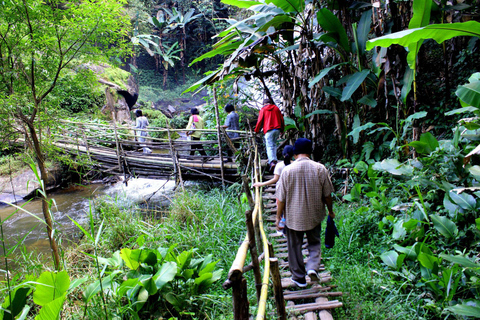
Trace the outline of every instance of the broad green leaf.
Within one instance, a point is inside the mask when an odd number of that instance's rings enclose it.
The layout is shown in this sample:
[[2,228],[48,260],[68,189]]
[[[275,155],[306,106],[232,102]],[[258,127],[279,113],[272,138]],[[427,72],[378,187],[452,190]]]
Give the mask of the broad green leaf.
[[361,126],[354,128],[349,134],[348,132],[348,136],[352,136],[354,140],[354,143],[357,143],[360,132],[371,128],[375,126],[377,124],[370,122],[367,123]]
[[374,108],[377,106],[377,102],[373,97],[373,92],[372,92],[369,94],[364,96],[357,101],[358,103],[367,105],[373,108]]
[[461,316],[465,316],[469,317],[480,318],[480,307],[478,306],[471,306],[464,304],[459,304],[454,306],[448,307],[444,310],[447,310]]
[[123,260],[120,255],[120,250],[119,252],[118,250],[114,252],[111,258],[109,258],[97,257],[99,262],[99,264],[104,265],[113,266],[111,267],[117,268],[121,267],[123,264]]
[[337,98],[338,100],[342,96],[342,92],[341,89],[328,86],[324,86],[323,88],[322,86],[322,90],[331,96]]
[[235,51],[243,42],[243,41],[234,41],[227,43],[196,58],[188,65],[191,66],[195,63],[204,60],[204,59],[213,57],[219,54],[228,55]]
[[412,85],[414,78],[414,71],[410,68],[406,68],[405,73],[403,79],[403,85],[401,91],[401,97],[404,104],[405,105],[407,105],[407,98],[410,91],[411,91]]
[[458,193],[454,190],[449,191],[449,195],[453,202],[460,206],[462,208],[466,210],[475,210],[476,206],[476,202],[475,198],[471,195],[464,193]]
[[67,291],[70,285],[70,280],[68,275],[66,271],[63,271],[56,273],[48,271],[44,271],[36,281],[35,291],[33,295],[33,300],[37,305],[44,306],[49,303],[64,295]]
[[127,291],[139,285],[139,281],[140,282],[138,278],[131,278],[133,279],[128,279],[122,282],[122,284],[117,288],[116,293],[118,297],[123,297]]
[[[30,306],[29,305],[25,305],[21,313],[14,319],[17,320],[23,320],[27,319],[27,316],[30,310]],[[9,320],[8,318],[4,318],[3,320]]]
[[474,176],[477,181],[480,181],[480,167],[479,165],[475,165],[473,166],[468,169],[470,173]]
[[400,163],[398,160],[394,159],[386,159],[381,162],[377,162],[373,165],[373,169],[377,170],[378,171],[386,171],[394,175],[399,176],[411,176],[413,173],[413,167]]
[[406,234],[406,230],[403,225],[403,219],[400,220],[394,224],[394,227],[392,235],[393,239],[398,240],[402,240],[405,238]]
[[347,52],[351,51],[349,40],[346,32],[341,22],[332,12],[325,8],[322,8],[317,13],[317,20],[319,25],[326,31],[335,34],[337,37],[337,43]]
[[257,31],[267,32],[268,28],[273,27],[276,29],[284,23],[290,23],[292,22],[292,18],[286,15],[278,15],[264,24],[260,26],[260,27]]
[[[409,29],[423,27],[429,24],[430,20],[430,16],[432,4],[432,0],[413,0],[413,14],[412,18],[409,23]],[[411,69],[416,73],[416,61],[420,48],[423,43],[423,39],[410,44],[408,46],[409,51],[407,57],[407,61]]]
[[120,270],[116,270],[109,275],[103,278],[100,286],[100,281],[98,280],[88,286],[87,287],[83,293],[84,297],[84,301],[87,302],[103,289],[103,290],[110,289],[112,285],[112,282],[116,275],[123,272]]
[[399,256],[397,252],[393,251],[388,251],[381,254],[380,257],[385,264],[390,267],[394,269],[397,269],[397,260]]
[[154,280],[152,275],[150,275],[146,277],[141,279],[140,281],[140,285],[144,287],[148,293],[149,295],[153,295],[157,293],[157,288]]
[[413,141],[408,144],[408,146],[414,147],[418,153],[425,154],[429,154],[435,150],[439,145],[438,141],[431,133],[427,132],[422,134],[419,141]]
[[478,109],[479,107],[480,109],[480,81],[478,80],[467,84],[459,86],[456,91],[455,93],[459,98],[461,100],[467,104],[467,105],[472,106]]
[[28,287],[18,287],[11,293],[12,299],[12,303],[10,303],[10,298],[8,294],[5,294],[5,300],[1,307],[6,310],[8,309],[11,313],[5,311],[4,316],[3,314],[3,319],[1,317],[2,314],[0,312],[0,319],[7,320],[13,320],[16,316],[22,312],[26,306],[27,296],[31,293],[32,289]]
[[435,40],[438,44],[457,36],[465,36],[480,37],[480,23],[475,21],[469,21],[467,22],[463,22],[447,24],[434,24],[423,27],[422,28],[410,29],[394,33],[371,40],[367,42],[367,50],[371,50],[375,46],[388,47],[394,44],[400,45],[407,48],[411,43],[415,43],[421,40],[431,39]]
[[445,237],[450,239],[454,238],[457,234],[458,230],[454,222],[443,216],[442,216],[431,214],[430,217],[437,231],[443,235]]
[[43,306],[38,314],[35,318],[35,320],[54,320],[59,319],[60,313],[60,312],[63,308],[63,305],[66,297],[66,293],[64,293],[64,294],[52,301]]
[[476,219],[475,220],[477,230],[480,230],[480,218],[478,218]]
[[285,12],[288,13],[292,12],[297,13],[302,13],[305,7],[305,1],[303,0],[265,0],[265,3],[270,4],[270,3],[280,8]]
[[305,114],[305,119],[307,119],[314,115],[321,114],[334,114],[334,112],[330,110],[322,109],[318,110],[315,110],[312,112],[306,115]]
[[132,250],[127,248],[122,248],[124,249],[121,249],[120,255],[124,262],[125,262],[126,266],[132,270],[137,270],[140,265],[140,263],[139,259],[141,250],[139,249]]
[[455,204],[452,203],[447,195],[444,196],[443,204],[444,206],[447,210],[450,216],[452,217],[456,214],[455,213],[459,211],[459,206]]
[[440,254],[440,257],[451,262],[458,264],[464,267],[471,268],[480,268],[480,264],[478,263],[476,263],[465,257],[460,255],[452,256],[453,255]]
[[356,128],[360,127],[361,121],[360,123],[360,118],[358,114],[357,113],[354,117],[354,120],[352,126],[352,132],[353,142],[356,143],[357,143],[359,139],[360,131],[355,131]]
[[393,245],[393,246],[395,250],[406,255],[406,257],[407,257],[412,260],[416,260],[417,256],[415,249],[416,244],[413,246],[403,247],[396,244]]
[[322,79],[332,70],[338,67],[349,63],[347,62],[343,62],[324,69],[316,76],[313,79],[309,84],[309,88],[311,88]]
[[410,231],[416,229],[419,223],[422,223],[418,220],[414,219],[409,219],[409,220],[403,223],[403,227],[408,231]]
[[350,77],[344,89],[343,90],[341,100],[342,102],[350,99],[354,92],[358,89],[365,79],[370,73],[370,70],[364,70],[360,72],[357,72]]
[[417,258],[419,262],[420,262],[422,266],[430,270],[433,270],[436,262],[438,266],[438,259],[432,255],[422,252],[418,254]]
[[363,12],[360,20],[358,25],[357,34],[358,43],[360,51],[358,54],[364,55],[365,49],[366,43],[368,39],[368,35],[370,31],[371,25],[371,21],[372,11],[371,9]]
[[466,107],[464,107],[456,109],[450,111],[445,113],[446,116],[454,115],[459,114],[461,114],[469,112],[477,112],[480,110],[476,107],[468,106]]
[[88,276],[85,276],[85,277],[77,279],[76,278],[73,282],[72,280],[68,289],[68,293],[70,293],[75,289],[84,283],[88,280]]
[[157,272],[153,278],[157,287],[158,290],[162,290],[160,289],[167,283],[173,280],[177,272],[177,267],[176,263],[167,261],[162,265],[161,269]]

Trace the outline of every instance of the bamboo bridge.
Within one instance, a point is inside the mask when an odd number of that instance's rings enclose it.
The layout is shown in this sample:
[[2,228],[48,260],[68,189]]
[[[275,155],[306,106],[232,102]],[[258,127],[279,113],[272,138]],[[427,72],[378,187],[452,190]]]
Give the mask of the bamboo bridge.
[[[139,177],[157,179],[169,179],[173,176],[179,185],[186,180],[194,180],[205,179],[222,182],[223,184],[236,182],[242,174],[237,163],[244,163],[247,168],[252,162],[253,153],[251,149],[252,141],[256,139],[254,134],[243,131],[237,131],[241,136],[233,142],[241,145],[241,152],[237,150],[224,129],[211,130],[207,129],[198,130],[209,140],[191,141],[185,138],[185,129],[160,128],[152,127],[141,130],[126,126],[110,125],[88,122],[61,121],[61,129],[53,134],[54,138],[54,145],[62,151],[77,157],[77,161],[85,160],[87,164],[104,174],[117,175],[123,175],[127,181],[130,177]],[[206,156],[199,155],[197,150],[192,156],[192,145],[201,145],[206,152]],[[147,131],[146,142],[140,143],[136,139],[140,131]],[[225,163],[227,147],[234,155],[235,161]],[[144,147],[151,149],[153,153],[142,153]]]

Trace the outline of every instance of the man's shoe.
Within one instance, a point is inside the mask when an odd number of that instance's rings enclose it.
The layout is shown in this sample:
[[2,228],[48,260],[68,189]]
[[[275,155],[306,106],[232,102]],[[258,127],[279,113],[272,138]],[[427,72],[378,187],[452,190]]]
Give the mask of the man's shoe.
[[318,273],[315,270],[311,269],[313,270],[308,270],[307,273],[310,278],[312,282],[318,282],[320,280],[319,277]]
[[291,283],[293,283],[298,287],[303,288],[307,286],[307,285],[306,281],[304,280],[305,282],[303,283],[300,282],[295,280],[292,278],[289,279],[293,282]]

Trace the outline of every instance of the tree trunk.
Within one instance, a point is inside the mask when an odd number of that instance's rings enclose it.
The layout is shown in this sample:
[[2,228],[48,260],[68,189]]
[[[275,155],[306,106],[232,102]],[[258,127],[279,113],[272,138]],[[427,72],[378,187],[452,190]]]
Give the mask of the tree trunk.
[[[52,252],[55,268],[58,272],[61,268],[60,259],[58,247],[55,239],[53,233],[53,224],[50,211],[48,206],[46,189],[44,188],[44,193],[42,199],[42,209],[45,220],[47,227],[47,232]],[[45,186],[47,182],[47,173],[46,169],[43,155],[33,121],[25,121],[29,129],[36,157],[37,162],[40,172],[41,176],[40,177],[43,182],[43,186]]]

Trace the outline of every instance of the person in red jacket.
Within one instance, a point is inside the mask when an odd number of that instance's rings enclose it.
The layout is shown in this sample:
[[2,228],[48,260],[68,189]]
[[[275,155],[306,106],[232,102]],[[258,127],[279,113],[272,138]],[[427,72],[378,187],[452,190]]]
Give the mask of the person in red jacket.
[[269,169],[272,173],[277,162],[277,150],[278,144],[277,140],[284,130],[284,119],[279,108],[273,104],[273,102],[270,98],[266,98],[263,102],[264,107],[260,110],[259,117],[255,129],[255,133],[259,133],[262,127],[265,135],[265,141],[267,153]]

